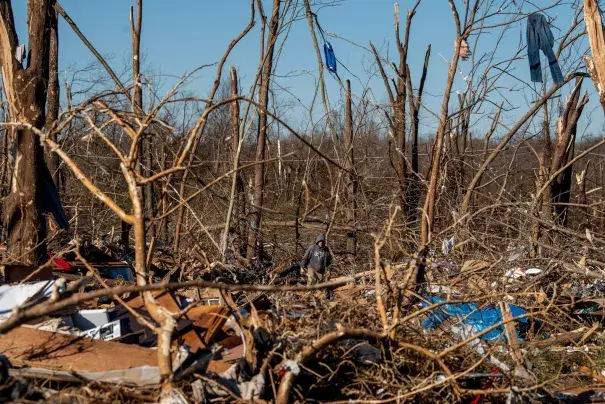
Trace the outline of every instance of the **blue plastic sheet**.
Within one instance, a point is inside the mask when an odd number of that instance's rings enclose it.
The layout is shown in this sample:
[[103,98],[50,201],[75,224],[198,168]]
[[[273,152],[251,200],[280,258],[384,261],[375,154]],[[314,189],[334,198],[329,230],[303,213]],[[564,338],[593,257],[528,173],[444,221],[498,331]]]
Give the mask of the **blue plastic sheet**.
[[329,71],[333,73],[337,73],[337,67],[336,60],[333,48],[329,42],[325,42],[327,43],[324,43],[324,50],[325,62],[327,67]]
[[[450,318],[454,317],[463,324],[471,327],[475,333],[479,333],[485,329],[501,322],[503,318],[500,308],[488,308],[479,310],[475,304],[469,303],[459,303],[455,304],[445,304],[434,309],[428,317],[422,324],[425,329],[432,330]],[[502,325],[482,335],[480,338],[486,341],[493,341],[501,338],[504,332],[504,326]],[[422,306],[427,307],[445,301],[445,298],[437,297],[425,297],[425,301],[422,302]],[[509,305],[513,317],[517,317],[525,314],[525,310],[519,306]],[[521,324],[528,324],[527,318],[523,318],[517,321]],[[519,332],[517,329],[517,334],[520,340]]]

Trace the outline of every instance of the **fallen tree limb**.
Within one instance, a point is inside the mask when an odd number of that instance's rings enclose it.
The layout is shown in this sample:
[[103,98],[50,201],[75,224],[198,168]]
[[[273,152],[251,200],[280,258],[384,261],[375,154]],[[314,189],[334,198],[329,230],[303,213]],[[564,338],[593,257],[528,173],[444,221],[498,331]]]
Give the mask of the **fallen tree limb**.
[[[296,357],[294,361],[303,366],[313,359],[318,352],[334,344],[347,339],[363,339],[367,341],[376,343],[385,341],[389,338],[387,333],[380,333],[365,329],[345,329],[341,328],[337,330],[325,335],[305,348]],[[410,349],[419,353],[436,362],[441,368],[447,376],[453,378],[453,374],[438,355],[431,352],[426,349],[416,345],[397,341],[393,342],[400,348]],[[290,391],[297,376],[289,369],[283,376],[278,391],[276,400],[277,404],[288,404],[290,397]],[[454,384],[455,391],[458,391],[456,384]]]
[[[314,358],[317,353],[333,344],[343,340],[352,338],[368,340],[374,342],[382,341],[387,338],[387,334],[379,333],[365,329],[350,329],[348,330],[338,330],[325,335],[321,338],[305,348],[297,355],[295,361],[300,365],[304,365]],[[288,370],[283,376],[279,386],[276,403],[279,404],[289,404],[290,391],[297,376],[292,371]]]
[[589,270],[588,268],[583,269],[581,268],[576,268],[569,264],[563,262],[563,266],[567,272],[573,273],[575,274],[582,275],[597,279],[604,280],[605,280],[605,276],[601,273]]
[[348,284],[359,278],[367,275],[365,272],[360,274],[310,286],[286,286],[282,287],[263,285],[248,285],[217,283],[203,280],[160,284],[132,285],[98,290],[86,293],[77,293],[56,301],[49,300],[24,310],[17,309],[6,321],[0,324],[0,334],[6,333],[27,321],[33,320],[62,309],[96,298],[118,296],[127,293],[134,293],[159,290],[173,290],[192,287],[197,287],[227,291],[237,291],[270,292],[274,293],[283,292],[293,292],[332,289]]

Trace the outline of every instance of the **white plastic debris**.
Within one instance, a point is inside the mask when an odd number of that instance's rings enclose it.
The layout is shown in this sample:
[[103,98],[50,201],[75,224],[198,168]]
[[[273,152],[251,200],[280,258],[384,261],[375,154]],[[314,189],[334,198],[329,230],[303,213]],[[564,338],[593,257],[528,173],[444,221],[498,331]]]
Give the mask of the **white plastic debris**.
[[433,294],[441,294],[456,295],[461,294],[459,290],[447,285],[431,285],[429,288],[429,292]]
[[265,385],[265,380],[262,372],[252,377],[251,381],[239,383],[238,387],[240,391],[242,399],[249,401],[253,401],[258,400],[264,389]]
[[521,267],[517,267],[510,270],[505,274],[505,277],[510,278],[517,279],[522,278],[528,276],[532,276],[537,275],[542,273],[542,270],[538,268],[530,268],[526,269]]
[[508,271],[505,275],[505,277],[510,278],[517,279],[525,276],[525,273],[523,268],[517,267],[519,268],[514,268]]
[[528,268],[525,272],[526,275],[537,275],[542,273],[542,270],[538,268]]
[[50,296],[53,289],[54,281],[42,281],[33,283],[12,285],[7,284],[0,286],[0,316],[9,316],[14,308],[20,306],[29,299],[37,295],[46,297]]
[[510,255],[508,259],[508,262],[511,262],[516,260],[520,258],[525,254],[526,250],[526,248],[525,247],[521,247],[510,251]]
[[162,404],[188,404],[188,402],[183,394],[180,390],[174,388],[167,391],[164,391],[161,393],[159,403]]
[[300,373],[300,367],[297,362],[296,362],[292,360],[287,360],[282,367],[282,371],[291,371],[297,377]]
[[204,383],[199,379],[191,383],[191,387],[194,398],[197,402],[205,402],[205,396]]
[[[217,381],[224,387],[223,389],[217,388],[209,384],[205,384],[205,390],[210,394],[222,397],[226,395],[225,388],[240,396],[246,401],[253,401],[258,400],[265,388],[265,379],[262,373],[255,375],[248,380],[246,373],[242,369],[241,364],[236,363],[224,372],[218,375],[219,377]],[[201,391],[196,394],[201,395]]]
[[451,239],[444,239],[442,245],[442,251],[444,255],[449,255],[453,249],[455,244],[455,240],[454,237],[449,238]]
[[19,63],[23,63],[25,61],[27,53],[26,48],[24,44],[23,44],[16,46],[15,57]]
[[587,240],[592,244],[593,242],[593,238],[591,233],[589,229],[587,227],[585,230]]

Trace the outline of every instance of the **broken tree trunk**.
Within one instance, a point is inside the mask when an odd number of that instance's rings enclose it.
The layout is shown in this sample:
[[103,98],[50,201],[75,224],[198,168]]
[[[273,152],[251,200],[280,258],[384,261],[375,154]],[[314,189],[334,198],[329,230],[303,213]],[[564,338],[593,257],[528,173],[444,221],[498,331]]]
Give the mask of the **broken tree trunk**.
[[[16,153],[11,184],[11,190],[4,202],[4,219],[8,229],[7,252],[8,263],[5,268],[5,277],[9,282],[25,278],[39,265],[46,256],[46,223],[42,213],[47,195],[43,194],[43,181],[46,168],[43,148],[37,135],[31,129],[19,128],[14,139]],[[28,37],[29,51],[26,67],[15,56],[19,41],[15,27],[11,1],[0,1],[0,63],[2,67],[2,77],[11,115],[13,121],[28,124],[40,130],[45,126],[47,90],[49,75],[49,61],[51,42],[51,30],[52,0],[29,0],[28,5]],[[48,270],[38,273],[38,277],[50,277],[52,273]]]
[[603,29],[600,11],[596,0],[584,0],[584,18],[590,45],[592,56],[584,56],[587,67],[598,93],[600,98],[600,102],[605,113],[605,34]]
[[[50,42],[49,65],[49,74],[47,94],[46,114],[45,125],[45,129],[48,133],[56,122],[58,118],[60,105],[60,89],[58,73],[58,50],[59,46],[58,27],[58,15],[55,9],[52,8],[50,18]],[[60,181],[59,164],[60,160],[58,154],[47,152],[48,164],[49,169],[56,187],[60,190]],[[56,133],[53,138],[56,142]]]
[[429,43],[425,56],[422,74],[418,90],[418,94],[414,97],[409,69],[409,66],[406,67],[407,72],[407,90],[410,95],[409,99],[411,119],[410,127],[411,133],[411,167],[412,171],[408,183],[406,199],[408,216],[409,222],[414,222],[418,220],[421,191],[421,181],[419,165],[418,139],[419,133],[419,114],[422,103],[422,97],[425,83],[428,71],[428,66],[430,58],[431,46]]
[[[472,195],[489,166],[509,142],[521,129],[522,127],[552,96],[572,78],[572,76],[568,76],[563,83],[555,85],[543,95],[541,99],[537,100],[524,116],[519,119],[502,138],[498,145],[494,149],[484,160],[467,187],[466,193],[461,203],[459,211],[460,223],[465,223],[465,216],[469,213],[469,209]],[[500,115],[499,111],[495,119]]]
[[[399,66],[393,65],[397,75],[397,81],[393,80],[393,87],[384,69],[383,63],[372,43],[370,45],[386,89],[392,109],[392,116],[387,113],[387,116],[391,130],[389,138],[389,146],[394,148],[393,155],[390,155],[391,163],[397,176],[400,190],[399,195],[402,209],[410,215],[410,208],[407,203],[409,170],[406,158],[406,102],[409,90],[409,69],[407,65],[407,58],[412,20],[421,1],[417,0],[412,9],[408,11],[403,43],[401,39],[399,23],[399,5],[395,3],[395,20],[394,24],[395,36],[399,57]],[[409,94],[412,99],[414,94]]]
[[399,30],[399,14],[398,5],[396,2],[395,7],[395,42],[396,40],[399,56],[399,65],[397,68],[397,79],[395,87],[395,105],[393,105],[394,113],[394,131],[393,138],[395,145],[395,169],[398,179],[400,190],[401,205],[402,209],[407,210],[407,205],[405,200],[407,179],[408,174],[406,156],[406,101],[407,97],[406,78],[407,72],[406,68],[407,64],[407,57],[409,34],[412,16],[414,15],[414,10],[408,13],[404,43],[401,42]]
[[[574,153],[577,125],[579,119],[584,107],[588,101],[588,97],[585,94],[580,100],[580,92],[583,79],[579,78],[575,87],[568,99],[563,113],[557,120],[557,140],[550,168],[550,173],[555,173],[568,164]],[[567,224],[567,215],[568,205],[570,201],[572,180],[572,165],[570,165],[550,183],[548,196],[552,206],[552,213],[557,224],[564,226]]]

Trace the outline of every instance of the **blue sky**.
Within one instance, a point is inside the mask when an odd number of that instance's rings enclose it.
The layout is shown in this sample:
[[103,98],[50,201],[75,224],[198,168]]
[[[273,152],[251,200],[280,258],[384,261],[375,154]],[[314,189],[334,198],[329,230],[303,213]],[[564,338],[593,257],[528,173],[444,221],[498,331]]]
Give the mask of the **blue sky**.
[[[219,60],[228,44],[248,24],[250,9],[248,0],[144,0],[142,48],[146,70],[169,76],[180,76],[203,64],[213,63]],[[454,26],[450,9],[447,0],[424,0],[414,20],[408,60],[416,88],[427,44],[432,44],[432,54],[425,99],[429,108],[438,111],[448,67],[444,59],[450,59],[453,52]],[[101,54],[107,57],[116,71],[122,71],[130,56],[129,7],[135,0],[62,0],[62,5]],[[390,46],[390,56],[394,61],[393,24],[393,0],[345,0],[340,6],[320,9],[319,20],[325,30],[367,47],[371,40],[386,57]],[[277,65],[277,86],[287,89],[292,95],[284,97],[284,101],[309,103],[313,95],[314,79],[317,75],[317,64],[306,20],[294,22]],[[364,50],[335,37],[331,41],[338,58],[355,76],[338,66],[341,79],[351,79],[354,93],[360,94],[371,73],[375,73],[372,57]],[[95,59],[64,21],[60,20],[60,69],[69,75]],[[237,46],[227,64],[238,67],[243,89],[248,89],[258,65],[258,26]],[[512,55],[519,41],[525,34],[523,21],[510,31],[498,57],[504,59]],[[203,71],[188,87],[200,96],[207,94],[215,74],[214,68]],[[564,31],[571,24],[573,13],[568,3],[545,13],[550,17],[557,17],[556,25]],[[21,42],[25,42],[25,0],[13,1]],[[385,102],[386,98],[381,78],[373,77],[370,82],[376,102]],[[286,116],[300,124],[305,118],[303,109],[295,106],[283,109]],[[529,73],[526,60],[521,60],[515,66],[514,74],[529,82]],[[333,79],[328,76],[328,89],[333,105],[340,99],[340,90]],[[482,38],[480,52],[489,52],[495,37],[494,32]],[[401,0],[400,5],[403,26],[406,11],[415,1]],[[424,132],[430,132],[434,123],[427,117]],[[266,13],[270,13],[271,1],[264,0]],[[464,89],[464,83],[458,79],[454,88]],[[462,72],[471,68],[466,61],[461,64]],[[504,86],[516,86],[518,82],[504,81]],[[592,91],[592,83],[587,82],[584,87]],[[602,120],[602,115],[592,125],[596,127]],[[512,94],[513,100],[521,94]],[[592,103],[588,111],[595,110]],[[166,78],[167,84],[174,79]]]

